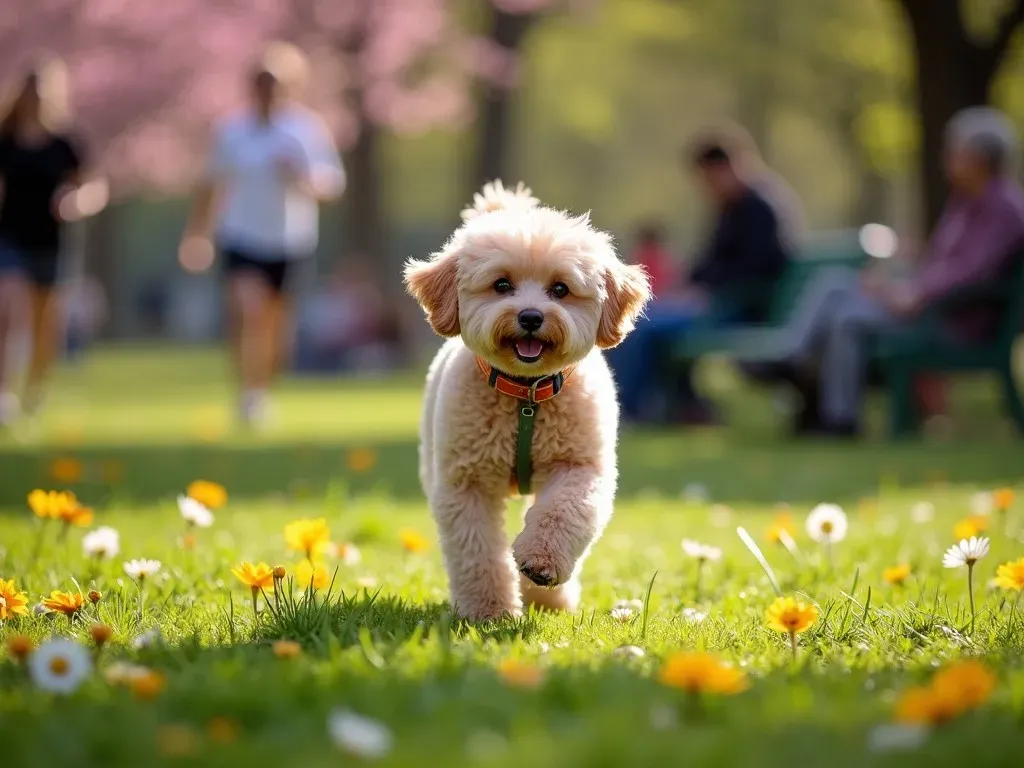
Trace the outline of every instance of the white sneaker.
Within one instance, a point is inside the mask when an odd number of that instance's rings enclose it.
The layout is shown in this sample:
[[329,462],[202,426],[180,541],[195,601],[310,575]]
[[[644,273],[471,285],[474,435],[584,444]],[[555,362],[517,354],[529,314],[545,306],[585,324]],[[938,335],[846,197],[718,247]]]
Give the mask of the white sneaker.
[[245,427],[256,429],[265,428],[270,419],[270,404],[266,391],[260,390],[251,390],[243,393],[240,402],[240,419]]

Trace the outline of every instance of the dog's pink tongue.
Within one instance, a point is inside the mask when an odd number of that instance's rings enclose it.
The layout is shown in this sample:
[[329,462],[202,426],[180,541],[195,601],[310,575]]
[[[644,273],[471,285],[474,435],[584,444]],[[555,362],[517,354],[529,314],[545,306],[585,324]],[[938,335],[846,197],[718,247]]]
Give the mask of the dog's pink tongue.
[[543,343],[538,339],[531,337],[518,339],[516,342],[516,350],[521,357],[528,358],[533,358],[539,356],[543,349]]

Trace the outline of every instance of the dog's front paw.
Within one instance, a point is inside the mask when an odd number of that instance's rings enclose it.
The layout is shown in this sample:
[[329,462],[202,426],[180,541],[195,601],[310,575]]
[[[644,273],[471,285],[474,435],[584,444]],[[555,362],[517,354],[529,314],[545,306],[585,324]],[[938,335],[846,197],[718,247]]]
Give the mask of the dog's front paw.
[[523,537],[522,534],[513,545],[513,552],[517,566],[522,574],[535,584],[545,587],[555,587],[568,581],[572,575],[575,563],[571,558],[563,557],[557,552],[545,547],[533,547],[527,542],[522,541]]

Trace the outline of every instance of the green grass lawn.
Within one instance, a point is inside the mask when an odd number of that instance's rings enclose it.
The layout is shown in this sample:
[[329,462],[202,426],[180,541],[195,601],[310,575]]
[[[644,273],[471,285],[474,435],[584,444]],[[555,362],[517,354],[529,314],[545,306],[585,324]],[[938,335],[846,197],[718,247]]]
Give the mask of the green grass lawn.
[[[941,559],[976,490],[1017,484],[1022,453],[997,417],[984,384],[958,387],[953,438],[892,446],[877,440],[855,446],[784,442],[767,396],[746,391],[719,369],[706,372],[736,427],[728,430],[628,432],[621,443],[622,489],[615,517],[585,566],[583,607],[576,615],[536,615],[476,626],[451,619],[432,521],[417,488],[415,455],[420,376],[358,382],[288,382],[278,395],[276,426],[255,438],[232,427],[229,381],[218,359],[206,353],[125,351],[98,353],[80,369],[62,370],[42,424],[0,439],[0,578],[14,578],[34,603],[51,590],[99,589],[104,598],[79,621],[48,615],[0,624],[0,643],[22,633],[40,641],[54,634],[86,642],[96,619],[112,626],[115,636],[98,661],[100,670],[67,698],[35,690],[22,667],[0,650],[0,766],[266,765],[325,766],[355,762],[330,741],[328,714],[344,708],[386,724],[394,743],[380,764],[518,766],[714,765],[718,766],[1015,765],[1024,749],[1024,622],[1010,594],[988,587],[998,564],[1024,556],[1024,500],[991,527],[992,550],[976,569],[977,621],[972,633],[965,570],[944,570]],[[992,667],[998,682],[987,703],[936,730],[912,753],[878,753],[869,747],[871,729],[890,720],[899,695],[954,659],[976,655]],[[334,587],[253,617],[250,595],[229,570],[243,559],[295,567],[300,556],[285,549],[284,524],[301,517],[326,517],[333,541],[355,543],[363,558],[353,566],[327,556]],[[33,487],[69,487],[95,508],[95,523],[120,530],[121,555],[97,566],[81,554],[82,528],[59,541],[55,527],[42,538],[24,497]],[[709,650],[749,675],[746,693],[697,703],[657,679],[671,653]],[[764,612],[776,593],[735,532],[740,524],[759,541],[784,590],[817,603],[821,618],[801,637],[795,663],[787,639],[765,626]],[[231,500],[187,550],[174,497],[197,477],[224,483]],[[839,502],[850,514],[849,536],[835,547],[831,568],[802,528],[807,511],[821,501]],[[149,700],[103,678],[116,660],[144,665],[166,676],[166,689]],[[798,525],[799,560],[763,536],[780,502],[787,502]],[[121,562],[133,558],[159,558],[163,569],[146,585],[144,612]],[[707,565],[698,594],[695,563],[679,547],[684,536],[723,548],[723,560]],[[513,686],[498,671],[513,661],[541,678],[535,687]],[[883,582],[884,567],[909,562],[914,573],[902,588]],[[646,606],[622,622],[609,615],[618,600],[646,600]],[[406,552],[399,541],[406,528],[432,541],[424,553]],[[299,658],[277,658],[271,644],[282,637],[302,644]],[[935,504],[934,521],[914,523],[910,509],[921,499]],[[161,641],[136,649],[136,638],[159,626]],[[520,510],[509,507],[509,531],[516,532]],[[628,644],[643,649],[639,658],[616,650]]]

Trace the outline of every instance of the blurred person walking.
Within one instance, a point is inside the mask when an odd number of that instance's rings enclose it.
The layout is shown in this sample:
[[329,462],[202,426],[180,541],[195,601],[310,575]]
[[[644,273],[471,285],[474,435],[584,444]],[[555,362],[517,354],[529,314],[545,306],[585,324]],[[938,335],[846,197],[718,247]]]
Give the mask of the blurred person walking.
[[227,301],[229,313],[229,342],[236,361],[240,383],[239,415],[245,425],[259,425],[266,416],[268,391],[284,355],[289,313],[285,286],[298,266],[310,263],[319,239],[318,202],[338,198],[345,189],[345,173],[332,138],[322,118],[297,100],[308,73],[308,63],[298,48],[277,42],[269,46],[251,72],[249,82],[251,105],[243,112],[225,120],[215,128],[205,180],[198,191],[180,249],[181,263],[207,262],[214,247],[220,252],[227,280]]
[[[22,408],[30,414],[36,411],[41,401],[44,381],[54,358],[62,325],[59,295],[55,288],[61,269],[64,223],[88,217],[102,210],[107,201],[107,187],[103,180],[84,181],[84,153],[80,138],[68,126],[68,73],[61,61],[49,60],[27,70],[16,81],[4,106],[0,108],[0,264],[0,427],[14,422]],[[11,379],[11,352],[19,340],[31,338],[24,397],[19,401]]]

